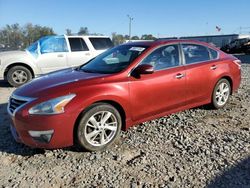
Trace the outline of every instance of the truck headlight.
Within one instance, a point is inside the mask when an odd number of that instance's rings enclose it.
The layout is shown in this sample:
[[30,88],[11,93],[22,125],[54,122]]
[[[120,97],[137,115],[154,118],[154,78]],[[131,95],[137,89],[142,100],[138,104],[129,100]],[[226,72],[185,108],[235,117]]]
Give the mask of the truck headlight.
[[64,112],[64,107],[77,95],[73,94],[69,94],[71,95],[68,95],[52,99],[41,103],[36,105],[29,109],[29,114],[38,114],[42,115],[51,114],[59,114]]

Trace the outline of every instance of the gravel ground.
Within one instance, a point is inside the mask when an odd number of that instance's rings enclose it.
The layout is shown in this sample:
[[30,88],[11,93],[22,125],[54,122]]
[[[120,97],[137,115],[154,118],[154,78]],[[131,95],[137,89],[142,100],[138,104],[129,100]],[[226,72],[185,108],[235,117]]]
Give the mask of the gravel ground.
[[210,110],[205,107],[201,107],[185,111],[169,116],[147,122],[131,128],[127,131],[122,133],[121,138],[111,147],[106,151],[90,153],[91,152],[78,152],[74,148],[70,148],[55,150],[48,150],[32,149],[20,144],[15,143],[10,133],[9,126],[10,122],[6,112],[7,98],[14,89],[9,87],[5,83],[0,83],[0,172],[0,187],[108,187],[230,187],[250,187],[250,75],[250,65],[243,65],[243,75],[241,87],[238,92],[231,97],[229,103],[224,109],[218,110]]

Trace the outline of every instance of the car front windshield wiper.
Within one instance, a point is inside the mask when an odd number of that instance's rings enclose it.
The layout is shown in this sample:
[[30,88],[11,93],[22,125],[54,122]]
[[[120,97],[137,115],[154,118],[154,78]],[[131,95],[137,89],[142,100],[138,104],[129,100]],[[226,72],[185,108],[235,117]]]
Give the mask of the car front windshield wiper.
[[91,70],[80,68],[77,69],[80,71],[82,71],[88,73],[100,73],[94,70]]

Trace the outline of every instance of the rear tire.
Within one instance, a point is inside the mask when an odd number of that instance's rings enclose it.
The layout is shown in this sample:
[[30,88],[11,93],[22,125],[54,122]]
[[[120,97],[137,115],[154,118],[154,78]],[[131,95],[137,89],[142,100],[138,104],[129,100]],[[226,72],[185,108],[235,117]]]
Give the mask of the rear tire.
[[9,84],[15,87],[18,87],[28,82],[32,79],[32,75],[30,71],[30,70],[23,66],[15,66],[11,68],[10,68],[7,73],[7,80]]
[[117,109],[110,105],[105,103],[98,103],[89,107],[84,113],[80,121],[76,130],[76,135],[75,133],[77,143],[80,148],[84,150],[91,151],[97,151],[102,150],[106,148],[114,142],[118,137],[121,131],[122,123],[121,117]]
[[212,96],[212,103],[211,103],[213,108],[218,109],[223,108],[227,103],[228,102],[231,91],[231,86],[228,80],[223,78],[218,81],[214,88]]

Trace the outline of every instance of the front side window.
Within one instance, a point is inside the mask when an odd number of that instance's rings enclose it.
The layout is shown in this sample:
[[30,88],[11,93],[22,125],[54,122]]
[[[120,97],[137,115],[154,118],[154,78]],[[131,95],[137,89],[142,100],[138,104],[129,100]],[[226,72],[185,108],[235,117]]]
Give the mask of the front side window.
[[87,51],[89,50],[85,42],[82,38],[69,38],[69,41],[71,49],[72,52],[83,51]]
[[68,52],[68,50],[65,38],[62,36],[47,36],[49,37],[44,37],[39,40],[40,46],[41,55],[42,54],[46,53],[63,52]]
[[162,70],[168,68],[179,66],[180,62],[179,56],[178,45],[169,45],[167,46],[161,47],[155,50],[142,61],[141,64],[149,64],[153,66],[154,68],[154,70]]
[[124,45],[120,46],[118,46],[109,50],[106,51],[95,58],[88,63],[82,66],[81,66],[79,70],[86,72],[99,73],[107,74],[116,73],[121,71],[128,67],[131,63],[132,62],[145,51],[145,49],[149,48],[146,46],[144,46]]
[[89,39],[93,46],[96,50],[104,50],[110,48],[112,48],[114,46],[111,40],[109,39],[111,38],[98,38],[90,37]]
[[185,58],[185,60],[186,64],[190,64],[199,62],[206,61],[210,60],[210,57],[208,49],[205,46],[193,44],[182,44],[182,48]]

